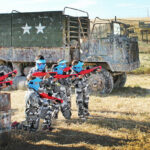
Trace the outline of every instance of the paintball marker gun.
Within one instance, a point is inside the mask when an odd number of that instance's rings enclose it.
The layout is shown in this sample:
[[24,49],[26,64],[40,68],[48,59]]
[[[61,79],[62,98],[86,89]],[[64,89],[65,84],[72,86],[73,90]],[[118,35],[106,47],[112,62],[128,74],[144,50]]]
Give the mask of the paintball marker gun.
[[13,81],[2,81],[4,82],[0,82],[0,87],[1,87],[5,84],[7,86],[14,84],[13,83]]
[[0,76],[1,74],[0,79],[0,81],[2,81],[9,77],[12,77],[14,73],[16,75],[17,74],[17,70],[13,70],[15,71],[10,72],[7,74],[1,73]]
[[43,77],[47,74],[51,74],[49,75],[53,76],[57,74],[57,72],[36,72],[32,74],[32,76],[37,77]]
[[50,94],[45,93],[41,93],[39,94],[41,98],[44,98],[50,100],[54,100],[59,103],[63,103],[63,100],[49,95]]

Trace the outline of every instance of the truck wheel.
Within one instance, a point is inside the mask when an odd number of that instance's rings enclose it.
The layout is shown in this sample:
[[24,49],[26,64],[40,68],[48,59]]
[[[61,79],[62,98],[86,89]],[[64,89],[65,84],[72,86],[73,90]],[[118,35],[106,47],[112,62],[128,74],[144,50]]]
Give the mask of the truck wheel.
[[0,72],[4,72],[5,74],[11,72],[12,71],[11,68],[7,67],[9,66],[4,65],[0,65]]
[[102,95],[108,94],[111,93],[112,89],[113,91],[113,78],[110,72],[103,68],[101,72],[98,73],[98,71],[96,74],[92,74],[89,78],[89,86],[92,93],[98,92],[99,93]]
[[24,76],[16,76],[13,81],[12,89],[15,90],[27,90],[27,86],[26,77]]
[[126,83],[127,77],[126,73],[123,73],[123,74],[115,76],[114,79],[114,88],[116,89],[122,87],[124,87],[125,83]]
[[25,67],[23,71],[24,75],[27,76],[32,67]]

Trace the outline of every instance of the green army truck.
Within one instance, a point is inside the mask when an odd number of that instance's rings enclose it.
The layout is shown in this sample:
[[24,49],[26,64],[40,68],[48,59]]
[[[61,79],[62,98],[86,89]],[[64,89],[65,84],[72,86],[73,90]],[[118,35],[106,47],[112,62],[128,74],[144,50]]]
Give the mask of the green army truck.
[[[22,13],[23,12],[12,11],[12,13],[4,14],[0,14],[0,71],[8,72],[13,69],[18,69],[18,75],[15,80],[14,89],[24,86],[25,77],[30,69],[34,64],[36,56],[40,54],[44,56],[46,60],[49,67],[60,59],[66,59],[70,64],[73,59],[77,59],[85,62],[85,66],[94,66],[101,65],[103,69],[100,73],[96,73],[91,75],[89,81],[92,91],[97,91],[101,94],[109,94],[115,88],[123,87],[126,81],[126,72],[128,72],[139,67],[139,56],[137,36],[134,35],[130,30],[130,26],[117,21],[118,20],[110,21],[98,22],[91,23],[88,13],[84,11],[72,8],[65,7],[63,11],[32,12],[28,12]],[[66,14],[66,10],[72,10],[77,11],[82,13],[83,15],[78,16],[74,16]],[[129,35],[132,33],[132,36]]]

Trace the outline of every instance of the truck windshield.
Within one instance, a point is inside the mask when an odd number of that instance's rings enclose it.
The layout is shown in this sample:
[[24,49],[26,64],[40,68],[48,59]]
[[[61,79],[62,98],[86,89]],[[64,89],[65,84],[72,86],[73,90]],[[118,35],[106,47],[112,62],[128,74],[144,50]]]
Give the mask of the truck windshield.
[[91,34],[92,38],[100,39],[103,38],[107,38],[111,33],[111,27],[109,23],[105,23],[107,24],[95,24],[93,27],[92,36]]

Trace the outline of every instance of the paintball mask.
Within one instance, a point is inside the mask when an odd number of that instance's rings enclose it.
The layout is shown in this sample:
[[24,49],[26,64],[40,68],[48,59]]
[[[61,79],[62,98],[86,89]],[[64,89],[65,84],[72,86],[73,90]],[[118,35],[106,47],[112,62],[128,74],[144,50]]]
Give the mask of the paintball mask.
[[33,89],[37,91],[39,90],[40,86],[39,82],[41,82],[43,80],[39,78],[35,78],[35,79],[29,81],[28,83],[28,87]]
[[78,72],[78,73],[82,71],[83,68],[81,67],[85,64],[84,63],[79,61],[77,65],[75,65],[72,67],[74,71]]
[[55,72],[58,72],[56,73],[62,75],[63,73],[63,68],[64,70],[63,66],[59,65],[53,68],[54,73]]
[[66,60],[62,60],[57,64],[59,65],[63,68],[61,69],[65,69],[67,67],[66,63],[68,62]]
[[45,69],[46,65],[46,61],[44,59],[40,59],[36,61],[36,68],[41,71],[43,71]]

